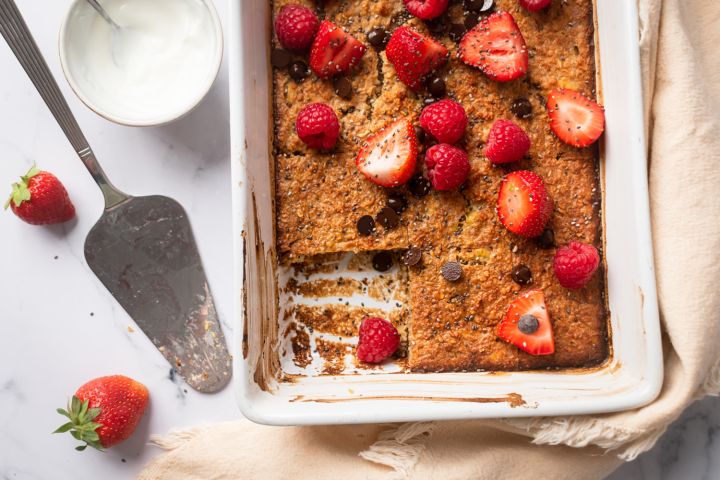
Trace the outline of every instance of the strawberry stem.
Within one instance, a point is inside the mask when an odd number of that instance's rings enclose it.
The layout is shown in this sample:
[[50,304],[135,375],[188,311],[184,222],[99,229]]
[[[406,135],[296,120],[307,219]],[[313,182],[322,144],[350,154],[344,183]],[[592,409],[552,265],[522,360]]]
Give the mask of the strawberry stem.
[[31,199],[31,194],[28,188],[29,180],[41,172],[34,164],[25,175],[21,176],[21,181],[12,184],[12,192],[9,198],[4,205],[4,210],[9,207],[11,202],[17,207],[19,207],[23,201],[27,201]]
[[88,445],[100,451],[104,450],[97,432],[95,431],[102,425],[94,421],[101,412],[101,408],[89,408],[89,400],[81,401],[77,396],[73,396],[68,403],[67,410],[59,408],[55,411],[71,420],[56,429],[53,433],[62,433],[69,432],[76,439],[86,444],[77,446],[76,450],[81,451],[85,450]]

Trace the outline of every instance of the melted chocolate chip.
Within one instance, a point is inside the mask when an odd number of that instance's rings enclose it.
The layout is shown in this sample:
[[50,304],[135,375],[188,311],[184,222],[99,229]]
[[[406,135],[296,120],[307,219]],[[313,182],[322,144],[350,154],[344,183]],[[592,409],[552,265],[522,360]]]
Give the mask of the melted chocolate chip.
[[445,81],[441,76],[437,75],[432,75],[427,82],[427,86],[430,93],[433,97],[438,98],[443,98],[446,94],[446,85]]
[[414,266],[420,263],[422,259],[422,251],[417,247],[412,246],[404,254],[402,258],[403,264],[407,266]]
[[383,207],[377,215],[376,218],[377,223],[381,225],[387,230],[394,228],[399,224],[400,220],[398,215],[395,210],[389,207]]
[[423,197],[427,195],[430,191],[431,187],[431,183],[428,179],[421,176],[422,175],[417,175],[410,180],[408,184],[408,188],[413,195],[417,197]]
[[492,11],[494,8],[494,0],[464,0],[464,6],[466,10],[486,13]]
[[352,97],[353,90],[351,82],[345,77],[338,77],[334,82],[334,90],[337,95],[342,98],[347,100]]
[[434,34],[439,35],[444,33],[447,26],[447,16],[443,15],[434,19],[428,20],[425,22],[427,26],[429,31]]
[[400,194],[390,194],[387,201],[387,205],[398,214],[401,214],[407,207],[407,200],[404,195]]
[[452,261],[444,263],[441,268],[441,273],[444,278],[449,282],[455,282],[459,280],[462,276],[462,266],[457,262]]
[[295,81],[299,83],[305,79],[309,75],[309,71],[308,67],[306,63],[302,61],[295,61],[289,64],[288,70],[290,77]]
[[373,256],[372,261],[372,265],[375,270],[380,272],[384,272],[390,269],[393,263],[392,256],[389,252],[378,252]]
[[432,104],[436,102],[436,99],[432,97],[428,97],[423,100],[424,105],[427,106]]
[[469,30],[475,27],[479,22],[479,13],[473,12],[468,12],[465,16],[464,21],[464,25],[467,30]]
[[425,134],[424,130],[421,127],[417,126],[415,128],[415,132],[416,138],[419,144],[420,144],[424,143],[425,139]]
[[524,264],[520,264],[515,267],[512,272],[511,276],[514,282],[520,285],[529,285],[532,281],[532,274],[530,269]]
[[389,32],[385,28],[381,27],[374,27],[367,35],[367,39],[371,46],[372,46],[377,50],[383,50],[386,46],[389,40]]
[[537,244],[542,248],[547,249],[555,247],[555,239],[553,230],[547,227],[540,236],[536,240]]
[[518,322],[518,328],[522,333],[527,334],[533,334],[538,330],[539,326],[539,320],[535,316],[528,314],[521,316]]
[[373,218],[369,215],[363,215],[358,219],[357,224],[357,228],[358,232],[362,235],[368,235],[372,234],[375,230],[375,222]]
[[519,118],[524,119],[530,118],[532,114],[532,105],[527,98],[518,98],[513,101],[511,106],[511,110],[514,115]]
[[280,68],[284,68],[288,66],[291,60],[291,56],[289,52],[285,50],[276,48],[271,51],[271,63],[273,67]]
[[464,25],[460,24],[452,24],[449,29],[449,35],[452,40],[458,42],[462,39],[465,34],[467,30]]

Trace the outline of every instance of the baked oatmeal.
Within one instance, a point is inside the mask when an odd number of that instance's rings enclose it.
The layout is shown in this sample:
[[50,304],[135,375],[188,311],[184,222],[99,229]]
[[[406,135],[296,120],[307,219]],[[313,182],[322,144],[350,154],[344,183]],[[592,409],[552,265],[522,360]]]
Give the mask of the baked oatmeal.
[[[363,335],[362,324],[369,318],[384,317],[399,334],[404,368],[411,371],[464,371],[586,367],[601,364],[609,353],[602,264],[601,203],[597,141],[604,127],[602,109],[596,102],[593,1],[443,0],[275,0],[273,49],[274,159],[277,251],[281,263],[311,270],[319,255],[366,254],[377,271],[402,270],[404,300],[395,311],[385,312],[335,301],[322,307],[299,305],[292,313],[304,340],[308,328],[339,335],[336,340],[360,335],[359,364],[370,347],[379,352],[394,342],[383,337],[384,325]],[[293,293],[345,296],[369,290],[356,279],[332,287],[330,280],[287,287]],[[301,362],[308,364],[307,349],[301,349]],[[342,372],[335,362],[327,373]],[[345,347],[332,346],[346,356]]]

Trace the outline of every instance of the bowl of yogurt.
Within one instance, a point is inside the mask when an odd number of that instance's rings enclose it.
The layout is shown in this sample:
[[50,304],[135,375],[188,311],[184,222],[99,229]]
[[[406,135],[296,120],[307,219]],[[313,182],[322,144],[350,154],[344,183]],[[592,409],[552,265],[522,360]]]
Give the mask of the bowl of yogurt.
[[102,0],[101,4],[116,25],[112,25],[102,18],[86,0],[74,0],[60,30],[60,60],[65,75],[72,89],[87,106],[100,115],[116,123],[132,126],[148,126],[165,124],[184,116],[202,101],[217,77],[222,59],[223,41],[220,19],[211,0]]

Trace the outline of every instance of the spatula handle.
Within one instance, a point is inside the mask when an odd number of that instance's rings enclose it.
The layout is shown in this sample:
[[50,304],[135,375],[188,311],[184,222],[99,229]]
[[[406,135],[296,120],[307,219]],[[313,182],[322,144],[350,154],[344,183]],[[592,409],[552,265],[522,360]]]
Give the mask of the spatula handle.
[[73,147],[102,191],[105,198],[106,208],[113,206],[128,198],[126,194],[119,191],[112,185],[102,169],[71,111],[14,1],[15,0],[0,0],[0,33],[5,39],[21,65],[28,75]]

